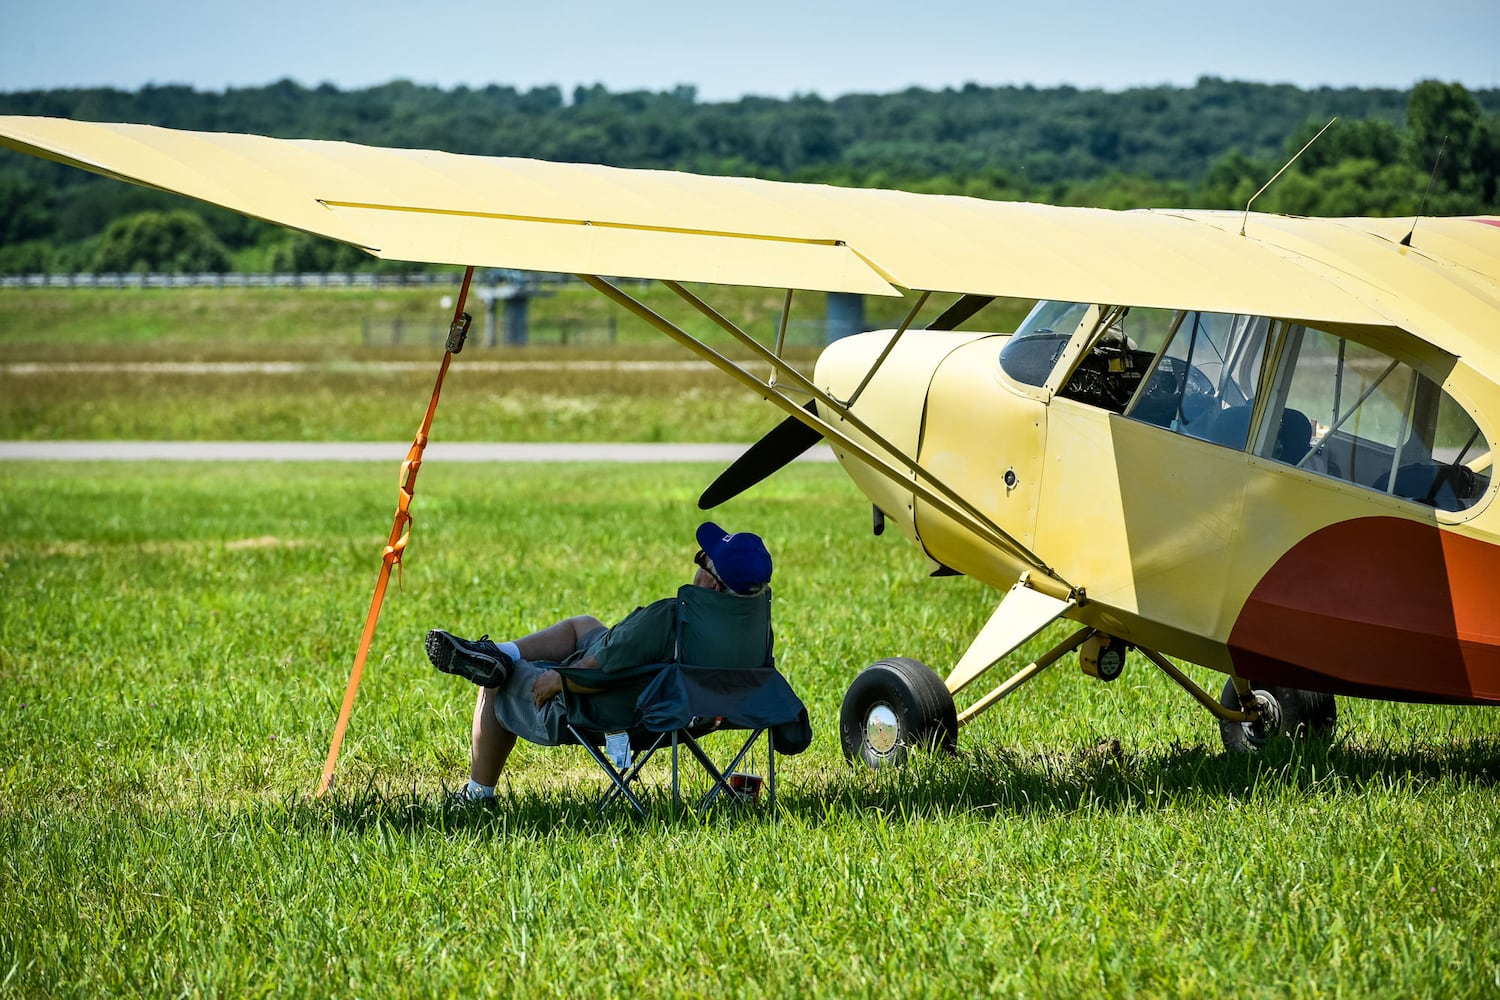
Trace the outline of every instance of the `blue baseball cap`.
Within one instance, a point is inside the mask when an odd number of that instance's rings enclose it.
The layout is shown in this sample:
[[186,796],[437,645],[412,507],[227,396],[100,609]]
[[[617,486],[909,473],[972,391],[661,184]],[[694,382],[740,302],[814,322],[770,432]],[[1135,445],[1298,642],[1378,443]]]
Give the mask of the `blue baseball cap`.
[[748,593],[770,583],[772,572],[772,559],[761,538],[753,533],[728,533],[714,522],[705,522],[696,530],[696,540],[713,565],[713,571],[730,590],[740,593]]

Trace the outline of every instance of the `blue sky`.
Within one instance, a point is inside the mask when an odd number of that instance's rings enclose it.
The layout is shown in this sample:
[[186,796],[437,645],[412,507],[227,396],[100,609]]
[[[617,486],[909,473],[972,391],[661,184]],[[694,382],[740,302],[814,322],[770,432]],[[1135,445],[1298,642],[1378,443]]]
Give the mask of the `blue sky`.
[[460,6],[374,0],[0,0],[0,91],[100,85],[134,89],[149,83],[182,83],[204,90],[261,85],[282,78],[354,89],[399,78],[446,87],[498,83],[523,87],[602,83],[612,91],[694,85],[701,100],[727,100],[749,93],[784,97],[796,93],[890,92],[912,85],[933,88],[975,83],[1122,88],[1163,83],[1189,85],[1201,75],[1301,85],[1406,87],[1425,77],[1459,82],[1471,88],[1500,87],[1500,0],[1471,0],[1223,3],[1218,0],[1132,4],[1094,0],[1034,0],[1023,5],[972,0],[761,1],[757,3],[682,2],[492,2]]

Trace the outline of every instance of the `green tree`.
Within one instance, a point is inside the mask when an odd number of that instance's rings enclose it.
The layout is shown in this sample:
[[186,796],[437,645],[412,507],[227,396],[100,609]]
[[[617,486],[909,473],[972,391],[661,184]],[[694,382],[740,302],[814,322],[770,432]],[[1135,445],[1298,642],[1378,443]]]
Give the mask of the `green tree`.
[[273,272],[324,272],[357,270],[371,264],[374,258],[352,246],[312,236],[301,232],[280,230],[273,232],[266,257],[267,267]]
[[1429,80],[1419,83],[1413,90],[1407,107],[1408,163],[1425,177],[1431,175],[1435,193],[1457,195],[1459,203],[1471,202],[1471,206],[1458,211],[1494,209],[1500,175],[1500,127],[1495,116],[1485,116],[1474,96],[1461,85]]
[[0,173],[0,246],[36,239],[49,233],[52,223],[49,201],[50,192],[44,187],[17,173]]
[[[1311,173],[1354,159],[1368,160],[1382,166],[1403,161],[1405,147],[1400,129],[1394,123],[1380,119],[1340,118],[1302,154],[1297,163],[1302,170]],[[1283,158],[1289,159],[1305,146],[1327,122],[1311,121],[1289,137],[1284,147]]]
[[57,254],[51,244],[43,241],[33,240],[14,244],[0,244],[0,274],[11,275],[46,273],[56,269]]
[[1273,185],[1264,197],[1265,204],[1256,202],[1257,209],[1295,215],[1322,217],[1368,216],[1385,217],[1411,214],[1416,211],[1423,181],[1408,165],[1400,163],[1383,165],[1368,159],[1348,159],[1313,173],[1288,172]]
[[1202,182],[1196,202],[1202,207],[1216,209],[1242,209],[1263,183],[1273,175],[1275,169],[1264,162],[1252,159],[1236,147],[1219,157],[1209,168]]
[[142,212],[116,220],[106,229],[92,258],[91,267],[95,272],[222,272],[229,269],[229,253],[199,215],[186,209],[167,212]]
[[[1237,209],[1332,115],[1341,119],[1255,206],[1275,211],[1277,188],[1300,175],[1286,204],[1362,206],[1364,181],[1377,185],[1368,212],[1384,211],[1398,200],[1385,189],[1405,179],[1398,165],[1420,176],[1413,189],[1419,200],[1443,136],[1450,140],[1425,210],[1433,215],[1495,211],[1500,154],[1500,88],[1469,92],[1457,85],[1428,80],[1413,90],[1293,87],[1203,77],[1193,87],[1148,87],[1123,91],[970,85],[937,92],[914,87],[892,93],[700,102],[692,87],[614,93],[597,84],[564,92],[555,86],[523,91],[500,85],[445,90],[401,79],[352,92],[284,80],[262,87],[200,91],[178,86],[147,86],[134,93],[100,88],[0,93],[0,113],[163,124],[178,128],[341,140],[377,145],[832,183],[1107,205],[1159,204],[1187,186],[1186,205]],[[0,172],[32,186],[0,190],[0,247],[41,240],[74,259],[110,220],[141,212],[195,211],[231,252],[249,257],[268,253],[275,242],[262,222],[0,149]],[[1375,164],[1326,178],[1322,174],[1351,159]],[[1337,197],[1323,198],[1324,184],[1337,188]]]

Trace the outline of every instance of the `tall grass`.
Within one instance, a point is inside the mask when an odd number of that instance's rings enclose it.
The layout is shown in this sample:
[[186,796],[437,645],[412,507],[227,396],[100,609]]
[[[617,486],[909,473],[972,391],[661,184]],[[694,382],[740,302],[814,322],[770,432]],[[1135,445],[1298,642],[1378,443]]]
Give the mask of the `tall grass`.
[[808,702],[817,735],[807,754],[783,761],[778,812],[679,814],[658,794],[646,820],[592,810],[600,783],[577,750],[520,747],[493,810],[453,811],[439,795],[465,777],[471,690],[427,666],[418,640],[428,626],[507,637],[576,610],[614,618],[688,577],[704,467],[426,467],[407,566],[388,600],[331,798],[311,800],[394,503],[393,470],[370,465],[161,467],[31,464],[0,470],[0,994],[24,995],[175,994],[819,995],[1494,996],[1500,989],[1500,893],[1495,892],[1500,718],[1493,711],[1341,701],[1341,733],[1333,745],[1278,744],[1256,758],[1224,756],[1210,719],[1134,657],[1121,680],[1104,686],[1060,665],[965,729],[956,757],[921,757],[899,772],[850,771],[841,760],[835,722],[844,687],[865,662],[898,653],[951,664],[998,597],[967,580],[928,580],[909,545],[869,536],[865,505],[836,469],[793,467],[719,513],[725,523],[763,532],[775,552],[779,663]]

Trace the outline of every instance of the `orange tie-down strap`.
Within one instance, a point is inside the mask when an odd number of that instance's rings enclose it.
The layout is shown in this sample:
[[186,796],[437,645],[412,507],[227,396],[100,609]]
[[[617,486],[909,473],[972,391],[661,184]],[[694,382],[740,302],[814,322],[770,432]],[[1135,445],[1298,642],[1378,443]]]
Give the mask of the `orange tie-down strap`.
[[316,795],[321,799],[330,788],[337,761],[393,567],[400,563],[410,537],[412,518],[410,511],[417,477],[443,384],[453,356],[461,350],[469,321],[464,309],[474,268],[470,267],[465,271],[444,355],[424,418],[400,470],[398,504],[388,542],[384,550],[378,577]]

